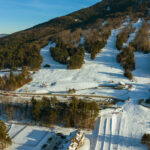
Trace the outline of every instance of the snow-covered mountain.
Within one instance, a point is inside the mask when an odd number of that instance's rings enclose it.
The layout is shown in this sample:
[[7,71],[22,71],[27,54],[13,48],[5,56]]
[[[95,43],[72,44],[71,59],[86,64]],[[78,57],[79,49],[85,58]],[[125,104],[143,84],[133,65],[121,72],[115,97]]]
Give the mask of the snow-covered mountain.
[[[15,95],[14,100],[22,99],[28,102],[34,94],[40,101],[40,95],[50,97],[56,96],[63,102],[70,101],[70,97],[75,96],[85,100],[94,101],[105,106],[105,101],[108,105],[107,109],[100,108],[99,114],[95,123],[95,128],[91,131],[85,131],[85,145],[78,150],[145,150],[148,148],[141,143],[141,139],[144,134],[150,133],[150,105],[144,106],[144,100],[148,99],[150,95],[150,48],[148,53],[138,52],[139,45],[143,47],[141,40],[141,34],[146,36],[142,38],[149,43],[148,36],[150,28],[143,30],[142,25],[147,22],[150,18],[147,14],[150,6],[150,0],[103,0],[102,2],[90,7],[62,17],[56,18],[45,23],[36,26],[30,29],[13,34],[0,40],[0,67],[4,68],[19,67],[26,65],[32,69],[38,67],[38,70],[31,71],[32,81],[16,90],[12,93],[7,93]],[[10,125],[9,134],[12,139],[12,145],[6,150],[29,150],[27,149],[38,150],[45,149],[46,141],[58,145],[57,143],[53,143],[52,136],[55,133],[62,133],[70,135],[72,128],[65,128],[61,126],[55,126],[47,128],[43,128],[36,126],[29,126],[24,124],[25,120],[20,120],[23,125],[17,124],[13,120],[7,123]],[[78,62],[76,50],[78,50],[78,45],[83,46],[83,63],[80,69],[67,69],[68,62],[63,64],[59,63],[52,55],[52,49],[58,51],[55,56],[62,58],[65,52],[66,59],[70,61],[71,57],[75,56],[75,62]],[[84,41],[88,41],[87,37],[93,34],[91,41],[91,52],[93,49],[93,42],[98,36],[98,42],[103,38],[106,42],[101,50],[96,54],[94,59],[91,58],[91,54]],[[127,55],[121,55],[124,59],[123,64],[133,59],[135,64],[135,69],[131,71],[134,77],[129,80],[125,75],[125,69],[117,60],[117,56],[123,52]],[[119,36],[124,31],[128,31],[127,38],[122,44],[122,48],[119,50],[116,43]],[[0,81],[5,81],[8,73],[6,69],[0,71],[0,76],[5,77]],[[109,104],[114,99],[120,101],[111,107]],[[62,41],[58,41],[60,37],[70,43],[65,45]],[[131,46],[134,48],[126,54],[126,48]],[[73,43],[75,45],[68,50],[67,48]],[[57,150],[67,150],[63,144],[63,148]],[[77,41],[70,42],[72,37]],[[70,90],[74,90],[74,93],[69,93]],[[57,47],[57,45],[62,45],[62,47]],[[127,56],[132,56],[129,60]],[[4,33],[0,36],[6,36]],[[127,30],[127,27],[132,26]]]
[[[105,21],[107,20],[107,23],[111,23],[116,22],[111,26],[115,26],[119,23],[120,25],[119,20],[124,18],[128,15],[132,16],[134,19],[142,17],[148,17],[148,14],[150,5],[150,1],[148,0],[139,1],[139,0],[104,0],[90,7],[82,9],[78,11],[72,13],[65,16],[55,18],[46,22],[37,25],[29,29],[12,34],[6,38],[2,39],[1,40],[0,47],[11,57],[4,58],[4,62],[0,64],[1,68],[3,63],[4,66],[9,66],[14,67],[18,66],[20,67],[25,66],[29,66],[33,68],[39,68],[41,63],[42,63],[42,58],[39,52],[41,48],[42,48],[46,45],[47,45],[50,39],[56,40],[56,39],[59,35],[60,32],[64,33],[60,35],[66,35],[71,31],[78,31],[78,33],[81,29],[84,31],[88,29],[96,29],[103,21],[103,25],[107,26]],[[16,55],[21,49],[21,58],[17,55]],[[0,57],[3,57],[3,54],[0,53]],[[67,38],[63,38],[66,39],[70,39],[68,36]],[[11,53],[9,50],[11,46]],[[32,56],[36,56],[37,57],[32,57]],[[37,54],[33,54],[33,52],[35,53]],[[9,45],[8,43],[9,40]]]

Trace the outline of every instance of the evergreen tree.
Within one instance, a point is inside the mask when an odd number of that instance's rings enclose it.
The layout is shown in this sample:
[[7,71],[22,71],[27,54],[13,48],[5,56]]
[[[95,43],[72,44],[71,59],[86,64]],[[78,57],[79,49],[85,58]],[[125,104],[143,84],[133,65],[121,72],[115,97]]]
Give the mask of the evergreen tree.
[[33,97],[31,101],[32,103],[32,108],[33,106],[32,110],[32,114],[33,118],[35,121],[39,121],[40,120],[40,116],[42,107],[42,103],[41,102],[36,100],[35,100]]
[[12,142],[8,134],[8,130],[4,122],[5,121],[0,120],[0,149],[2,149],[2,150],[8,146],[9,144],[10,146]]

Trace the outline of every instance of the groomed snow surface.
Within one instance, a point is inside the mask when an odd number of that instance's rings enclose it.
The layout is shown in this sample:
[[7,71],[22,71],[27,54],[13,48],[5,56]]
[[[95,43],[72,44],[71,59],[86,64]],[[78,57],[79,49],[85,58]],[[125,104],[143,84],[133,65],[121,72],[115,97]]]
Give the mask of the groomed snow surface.
[[[33,75],[33,81],[29,84],[18,90],[20,92],[25,91],[23,90],[27,87],[30,92],[42,93],[51,92],[53,93],[58,92],[64,92],[68,91],[68,89],[74,88],[79,91],[76,92],[79,94],[91,94],[91,90],[87,89],[97,87],[101,84],[104,84],[113,81],[118,83],[118,82],[122,81],[126,82],[130,82],[129,80],[124,77],[122,68],[116,61],[116,56],[118,52],[115,46],[116,38],[117,33],[118,34],[119,30],[114,30],[113,29],[112,34],[108,40],[108,42],[104,49],[102,53],[98,54],[94,61],[90,59],[90,54],[86,53],[85,54],[85,63],[81,69],[77,70],[67,70],[65,65],[60,64],[56,62],[50,57],[49,53],[49,49],[51,45],[51,43],[47,46],[41,50],[41,54],[44,58],[42,66],[45,64],[50,64],[51,68],[47,69],[41,68],[37,73]],[[107,91],[95,90],[96,94],[103,94]],[[42,87],[43,83],[47,85],[47,87]],[[56,84],[52,86],[51,84],[53,83],[56,82]],[[114,91],[109,90],[112,94]]]
[[123,107],[121,111],[109,113],[102,115],[101,115],[96,124],[93,132],[91,146],[91,150],[148,150],[145,146],[141,144],[141,138],[144,132],[145,133],[150,132],[150,118],[149,113],[150,115],[150,110],[141,106],[136,105],[131,102],[127,102]]
[[[101,115],[96,122],[95,127],[91,134],[87,131],[86,138],[90,140],[90,150],[142,150],[147,148],[141,144],[140,139],[144,133],[150,132],[150,109],[146,108],[137,104],[138,100],[142,98],[148,98],[150,95],[149,88],[150,90],[150,54],[145,54],[137,52],[135,54],[136,65],[136,69],[133,73],[136,80],[133,82],[124,77],[122,67],[116,61],[116,57],[119,52],[116,48],[116,37],[120,30],[121,29],[117,29],[112,31],[112,33],[108,40],[107,45],[103,49],[102,53],[98,54],[95,60],[91,60],[89,54],[85,52],[85,63],[81,69],[77,70],[67,70],[66,66],[58,63],[53,60],[49,53],[49,49],[52,43],[47,46],[41,50],[41,54],[43,57],[43,61],[41,69],[33,75],[33,81],[20,89],[16,92],[23,92],[26,88],[30,92],[41,93],[45,93],[49,92],[56,93],[66,93],[68,89],[74,88],[77,90],[77,94],[90,94],[94,92],[97,95],[105,95],[114,96],[118,98],[122,98],[126,99],[130,97],[130,101],[126,102],[122,105],[122,109],[117,111],[111,110],[106,110],[101,112]],[[29,143],[32,148],[29,149],[38,149],[38,142],[47,132],[39,128],[39,130],[33,129],[33,133],[31,128],[25,127],[23,134],[18,137],[16,136],[13,140],[13,148],[16,149],[16,143],[20,144],[21,150],[27,149],[26,147],[26,143]],[[124,82],[126,84],[133,84],[134,89],[129,91],[123,90],[117,90],[110,88],[94,88],[100,85],[110,84],[113,80],[114,83]],[[137,31],[140,26],[142,20],[139,20],[136,25]],[[42,67],[46,64],[50,64],[51,68],[46,69]],[[46,87],[41,86],[43,83],[47,85]],[[133,37],[128,37],[131,39],[127,42],[129,43]],[[10,129],[10,135],[14,136]],[[35,134],[40,136],[34,136]],[[88,150],[86,146],[85,150]],[[15,131],[16,133],[19,131]],[[36,148],[32,146],[34,145]]]

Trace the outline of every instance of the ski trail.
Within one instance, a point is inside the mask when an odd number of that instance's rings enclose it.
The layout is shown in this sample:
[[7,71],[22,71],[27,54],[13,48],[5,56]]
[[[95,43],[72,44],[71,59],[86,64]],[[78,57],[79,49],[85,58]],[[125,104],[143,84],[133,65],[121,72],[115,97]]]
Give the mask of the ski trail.
[[101,120],[99,126],[98,135],[96,144],[95,149],[96,150],[100,150],[101,142],[101,137],[100,137],[102,132],[105,132],[101,130],[105,129],[104,128],[104,117],[102,116],[100,120]]
[[[101,117],[99,117],[96,122],[95,125],[94,129],[92,134],[91,143],[90,149],[93,150],[95,149],[99,136],[99,133],[98,135],[101,121]],[[95,139],[96,139],[96,140],[95,141]]]
[[116,116],[117,121],[116,119],[116,125],[115,132],[113,140],[114,140],[113,150],[117,150],[118,146],[119,133],[121,125],[121,117],[120,116]]
[[112,143],[112,117],[111,115],[110,124],[110,132],[109,139],[110,137],[109,142],[109,146],[108,150],[110,150]]
[[113,147],[116,147],[114,146],[115,140],[114,139],[116,127],[117,120],[116,115],[112,115],[112,121],[111,132],[112,130],[111,135],[111,141],[110,150],[113,150]]
[[109,149],[110,141],[110,118],[108,117],[107,119],[106,128],[104,140],[103,148],[101,149],[105,150],[108,150]]
[[95,150],[100,150],[101,147],[101,143],[103,142],[101,142],[103,138],[104,130],[105,124],[104,126],[105,122],[105,117],[102,116],[101,118],[100,125],[98,132],[98,136],[96,145]]
[[124,136],[124,132],[125,128],[124,130],[125,124],[125,119],[126,118],[122,117],[122,122],[121,120],[119,135],[118,133],[119,141],[117,147],[118,150],[121,150],[125,148],[123,148],[125,144],[125,142],[126,141],[122,140]]
[[105,141],[106,132],[106,128],[107,126],[105,125],[109,124],[107,122],[107,118],[105,118],[104,124],[104,128],[102,129],[102,133],[99,135],[102,135],[101,144],[101,150],[103,150],[104,145]]

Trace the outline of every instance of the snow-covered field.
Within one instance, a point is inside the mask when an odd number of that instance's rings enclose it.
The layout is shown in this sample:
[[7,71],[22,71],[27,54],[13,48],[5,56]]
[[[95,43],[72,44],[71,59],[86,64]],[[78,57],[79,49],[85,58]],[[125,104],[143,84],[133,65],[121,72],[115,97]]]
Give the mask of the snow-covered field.
[[[74,132],[76,130],[69,128],[71,129],[56,126],[53,128],[49,128],[34,126],[21,125],[19,124],[9,123],[10,127],[8,132],[12,140],[12,144],[13,143],[9,148],[8,146],[7,150],[41,150],[42,146],[45,144],[47,144],[48,139],[53,137],[56,136],[56,133],[61,133],[67,137],[69,137],[70,133]],[[90,144],[89,139],[86,139],[86,140],[89,146]],[[57,143],[56,139],[51,144],[55,144],[56,141]],[[49,149],[51,145],[48,146]],[[52,145],[54,146],[56,145]]]
[[30,126],[20,125],[12,124],[9,130],[9,134],[12,139],[13,144],[6,150],[36,150],[40,150],[43,144],[44,144],[48,141],[46,140],[53,135],[50,129],[44,128],[45,127]]
[[[112,30],[112,33],[108,40],[107,44],[103,49],[102,53],[98,54],[95,60],[91,60],[89,54],[85,52],[85,63],[81,69],[77,70],[67,70],[65,65],[60,64],[54,61],[49,54],[49,49],[52,43],[45,47],[41,50],[41,54],[43,57],[43,62],[40,70],[36,72],[33,76],[33,80],[32,82],[17,90],[17,92],[23,92],[26,88],[30,91],[28,92],[43,93],[51,92],[56,93],[66,93],[70,89],[74,88],[77,90],[76,94],[90,94],[94,92],[97,95],[107,95],[125,99],[130,97],[130,100],[122,105],[120,110],[113,112],[115,110],[108,110],[102,111],[100,116],[97,121],[95,125],[95,129],[91,133],[87,132],[85,137],[90,140],[90,150],[142,150],[147,148],[140,143],[141,136],[145,133],[150,132],[150,109],[141,106],[137,103],[139,99],[146,98],[150,97],[150,64],[149,62],[150,58],[150,54],[146,54],[135,52],[136,70],[132,72],[134,75],[135,81],[131,81],[124,77],[122,67],[116,62],[116,57],[119,52],[116,48],[115,44],[116,42],[116,37],[120,30],[121,29]],[[30,149],[39,149],[40,141],[46,139],[47,135],[49,136],[50,132],[46,129],[35,127],[15,127],[17,129],[9,131],[11,137],[13,137],[13,144],[10,150],[13,149],[23,150],[29,148],[28,146],[30,145]],[[118,90],[106,87],[98,87],[101,85],[106,85],[111,83],[112,81],[115,83],[123,82],[126,84],[132,84],[134,88],[131,90]],[[127,46],[135,37],[135,33],[132,33],[129,38],[128,42],[124,44]],[[139,20],[135,25],[137,31],[141,24],[142,20]],[[46,64],[50,64],[52,68],[46,69],[42,67]],[[42,84],[46,84],[47,86],[43,88]],[[62,128],[59,128],[60,133]],[[84,145],[86,147],[85,150],[88,148]],[[88,139],[86,142],[88,143]]]

